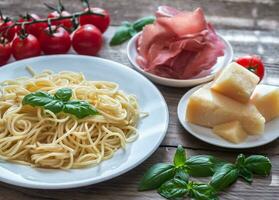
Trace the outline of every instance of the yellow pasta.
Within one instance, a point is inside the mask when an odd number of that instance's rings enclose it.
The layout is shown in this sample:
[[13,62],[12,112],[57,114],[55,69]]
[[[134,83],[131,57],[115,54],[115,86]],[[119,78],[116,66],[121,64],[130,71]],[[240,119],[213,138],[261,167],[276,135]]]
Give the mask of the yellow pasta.
[[[0,105],[0,158],[11,161],[36,167],[69,169],[70,168],[79,168],[91,165],[97,165],[103,160],[111,158],[116,150],[120,148],[124,148],[127,142],[132,142],[136,139],[138,135],[136,127],[140,117],[139,107],[135,96],[126,94],[118,88],[116,83],[104,81],[92,81],[86,80],[83,74],[69,71],[60,72],[56,74],[50,71],[45,71],[39,74],[35,74],[32,78],[25,77],[14,80],[9,80],[5,81],[1,84]],[[62,113],[55,114],[48,110],[38,107],[33,107],[29,105],[23,105],[22,100],[26,95],[36,91],[45,91],[53,95],[59,89],[64,87],[71,88],[73,92],[72,99],[83,100],[88,102],[95,107],[100,114],[79,119],[72,115],[61,112]]]

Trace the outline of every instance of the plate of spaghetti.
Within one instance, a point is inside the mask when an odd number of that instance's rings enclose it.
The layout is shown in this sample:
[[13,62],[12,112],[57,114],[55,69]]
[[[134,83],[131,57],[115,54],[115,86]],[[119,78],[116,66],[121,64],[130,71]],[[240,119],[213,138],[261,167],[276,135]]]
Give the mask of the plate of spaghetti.
[[73,188],[98,183],[120,175],[132,169],[144,161],[158,148],[166,133],[169,118],[168,109],[164,99],[158,90],[150,81],[130,68],[115,62],[95,57],[71,55],[56,55],[54,56],[43,56],[19,61],[0,68],[0,181],[24,187],[46,189]]

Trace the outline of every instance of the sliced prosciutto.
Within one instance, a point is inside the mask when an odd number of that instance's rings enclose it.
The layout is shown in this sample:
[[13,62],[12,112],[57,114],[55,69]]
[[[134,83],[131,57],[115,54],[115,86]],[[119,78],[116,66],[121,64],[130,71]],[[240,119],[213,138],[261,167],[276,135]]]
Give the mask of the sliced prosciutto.
[[187,79],[195,76],[204,71],[208,71],[216,63],[219,56],[223,56],[224,52],[224,45],[223,43],[216,34],[211,24],[207,23],[202,9],[198,8],[193,12],[180,11],[174,8],[166,6],[160,6],[156,14],[156,20],[153,24],[145,26],[137,42],[137,49],[138,51],[137,62],[144,70],[157,75],[170,78],[181,79]]

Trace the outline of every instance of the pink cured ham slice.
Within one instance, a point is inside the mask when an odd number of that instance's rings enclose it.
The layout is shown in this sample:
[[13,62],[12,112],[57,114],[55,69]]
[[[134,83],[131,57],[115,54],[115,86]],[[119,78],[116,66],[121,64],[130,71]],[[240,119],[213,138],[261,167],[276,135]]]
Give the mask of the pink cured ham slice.
[[187,79],[197,75],[201,72],[210,69],[216,62],[218,57],[223,55],[224,46],[222,42],[216,34],[212,26],[206,22],[203,11],[200,7],[193,12],[183,12],[167,6],[159,7],[159,9],[156,14],[156,20],[154,24],[146,26],[143,31],[138,40],[137,47],[138,52],[137,61],[141,68],[151,73],[164,77],[180,79]]
[[188,34],[192,34],[200,32],[206,29],[207,25],[204,15],[204,14],[201,8],[197,8],[194,12],[181,12],[176,15],[172,17],[163,17],[157,18],[157,23],[169,30],[175,33],[179,36],[182,36]]
[[171,17],[176,15],[180,13],[181,11],[178,10],[172,7],[168,6],[159,6],[155,14],[157,18],[162,17]]

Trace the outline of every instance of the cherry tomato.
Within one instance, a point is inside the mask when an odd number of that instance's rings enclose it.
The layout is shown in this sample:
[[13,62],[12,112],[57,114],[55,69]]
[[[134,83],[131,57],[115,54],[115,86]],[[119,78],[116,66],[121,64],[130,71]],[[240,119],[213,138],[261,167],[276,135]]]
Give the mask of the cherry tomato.
[[9,43],[0,43],[0,66],[1,66],[7,63],[7,62],[11,56],[12,51],[11,44]]
[[93,56],[97,54],[101,48],[103,40],[102,38],[102,34],[99,30],[98,28],[93,25],[88,24],[80,27],[73,33],[72,42],[73,47],[75,51],[79,54],[88,55],[93,55]]
[[[47,23],[41,22],[43,23],[37,23],[33,24],[25,25],[25,29],[27,33],[31,34],[38,38],[40,34],[42,31],[43,30],[47,27]],[[34,20],[38,20],[41,19],[37,14],[31,13],[33,14],[28,14],[30,15],[26,18],[28,19],[21,18],[17,21],[19,22],[23,22],[26,21],[30,22]],[[20,31],[22,28],[23,27],[18,27],[18,31]]]
[[[71,19],[61,19],[63,20],[52,21],[51,24],[56,26],[61,25],[69,32],[71,32],[71,31],[73,27],[73,23],[72,25]],[[48,14],[48,18],[56,18],[60,16],[60,14],[56,11],[54,11]],[[64,16],[69,16],[70,14],[70,13],[66,11],[62,11],[61,15]]]
[[248,56],[244,56],[237,59],[236,62],[249,70],[257,75],[260,79],[261,81],[264,76],[265,71],[264,69],[264,65],[260,57],[256,55],[246,55]]
[[0,32],[4,38],[6,38],[10,41],[12,41],[14,38],[17,31],[17,30],[16,26],[13,27],[8,30],[7,27],[13,25],[14,23],[13,21],[6,19],[2,20],[1,19],[0,26]]
[[[91,11],[97,13],[103,14],[105,16],[92,15],[89,14],[80,16],[79,20],[80,24],[81,25],[90,24],[95,25],[103,34],[106,31],[110,23],[110,17],[109,12],[101,8],[90,8]],[[86,8],[85,11],[88,11],[88,8]]]
[[42,51],[46,54],[60,54],[67,53],[71,46],[71,41],[69,33],[62,27],[51,26],[51,32],[47,27],[40,35],[39,40],[41,45]]
[[17,35],[13,41],[12,46],[12,51],[13,55],[16,60],[32,57],[37,56],[39,56],[41,52],[41,50],[39,42],[37,38],[31,34],[28,34],[28,35],[22,38],[22,36],[18,35]]

